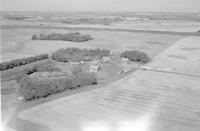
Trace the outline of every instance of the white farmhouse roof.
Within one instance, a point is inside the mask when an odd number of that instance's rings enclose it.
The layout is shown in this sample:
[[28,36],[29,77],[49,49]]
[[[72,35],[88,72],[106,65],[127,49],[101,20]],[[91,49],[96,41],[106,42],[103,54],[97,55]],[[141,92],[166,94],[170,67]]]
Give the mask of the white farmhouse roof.
[[106,56],[102,57],[102,58],[104,62],[108,62],[110,59],[110,57],[107,57]]

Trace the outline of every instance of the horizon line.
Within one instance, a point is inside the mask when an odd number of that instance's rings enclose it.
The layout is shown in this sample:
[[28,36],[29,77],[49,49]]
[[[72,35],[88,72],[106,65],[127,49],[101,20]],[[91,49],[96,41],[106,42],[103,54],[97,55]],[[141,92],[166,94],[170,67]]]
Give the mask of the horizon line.
[[27,11],[23,10],[25,11],[21,10],[3,10],[5,11],[0,10],[0,12],[98,12],[107,13],[111,12],[116,13],[124,12],[124,13],[128,12],[133,13],[200,13],[200,11],[190,11],[192,12],[188,11],[119,11],[121,10],[117,11],[118,10],[109,11],[97,10],[99,11],[95,10],[84,10],[86,11],[82,10],[53,10],[55,11],[51,10],[47,10],[39,11],[35,10]]

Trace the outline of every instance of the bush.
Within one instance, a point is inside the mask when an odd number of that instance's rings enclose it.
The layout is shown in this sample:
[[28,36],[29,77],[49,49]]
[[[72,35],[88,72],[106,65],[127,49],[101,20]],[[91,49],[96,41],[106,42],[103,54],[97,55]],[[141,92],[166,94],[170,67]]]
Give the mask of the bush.
[[83,73],[83,69],[80,65],[77,65],[73,66],[71,73],[72,71],[72,75],[76,76],[81,73]]
[[72,81],[72,86],[75,87],[80,87],[88,85],[93,85],[97,84],[97,76],[93,73],[83,72],[81,73],[76,74],[78,75],[73,76]]
[[28,64],[39,60],[47,59],[48,58],[48,54],[41,54],[41,55],[30,57],[20,59],[12,60],[8,62],[1,63],[0,66],[0,71],[6,70],[9,69],[20,66]]
[[57,33],[56,35],[56,33],[48,34],[49,35],[42,34],[38,35],[34,34],[32,37],[32,40],[59,40],[68,41],[79,42],[83,42],[88,41],[94,39],[89,35],[82,35],[81,33],[77,32],[68,32],[70,33],[61,34]]
[[135,61],[143,63],[147,63],[150,59],[146,53],[134,50],[132,51],[126,51],[121,53],[121,57],[127,58],[131,61]]
[[37,39],[37,35],[35,33],[32,37],[32,40],[36,40]]
[[61,69],[60,69],[54,65],[56,64],[54,63],[48,63],[43,65],[37,66],[36,71],[39,72],[48,72],[46,71],[50,72],[54,72],[61,71]]
[[92,85],[97,84],[97,75],[93,73],[85,72],[83,70],[80,66],[75,66],[74,68],[73,66],[72,72],[73,76],[72,77],[72,83],[73,87],[80,87],[88,85]]
[[61,49],[57,51],[52,54],[52,59],[58,62],[63,62],[74,61],[78,61],[93,60],[97,58],[102,58],[104,56],[108,56],[110,55],[110,51],[108,50],[92,49],[87,49],[71,48],[67,48],[65,49]]

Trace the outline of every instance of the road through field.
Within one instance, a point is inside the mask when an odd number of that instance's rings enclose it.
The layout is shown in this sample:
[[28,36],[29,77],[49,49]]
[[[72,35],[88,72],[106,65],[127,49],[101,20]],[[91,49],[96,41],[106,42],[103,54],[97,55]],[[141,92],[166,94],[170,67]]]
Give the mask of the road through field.
[[143,70],[141,69],[122,79],[106,86],[102,88],[96,89],[67,97],[62,98],[25,110],[18,114],[18,118],[39,124],[50,128],[55,131],[200,131],[200,77],[196,76],[186,75],[171,73],[167,73],[167,71],[182,72],[186,74],[191,74],[200,75],[200,37],[188,37],[177,42],[169,48],[153,59],[151,63],[147,64],[146,66],[156,69],[163,70],[163,72],[159,72],[151,70]]

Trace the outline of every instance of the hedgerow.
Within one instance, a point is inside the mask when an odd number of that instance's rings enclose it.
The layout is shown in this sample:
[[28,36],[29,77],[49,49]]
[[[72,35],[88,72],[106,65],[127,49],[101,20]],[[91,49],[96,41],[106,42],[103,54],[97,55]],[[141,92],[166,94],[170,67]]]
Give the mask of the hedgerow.
[[20,59],[12,60],[8,62],[1,63],[0,66],[0,71],[6,70],[9,69],[20,66],[28,64],[39,60],[47,59],[48,58],[48,54],[41,54],[41,55],[30,57]]
[[45,34],[41,34],[39,35],[35,34],[32,36],[32,40],[57,40],[68,41],[79,42],[83,42],[88,41],[93,39],[90,35],[86,34],[82,34],[78,32],[70,32],[68,33],[63,34],[59,33]]

